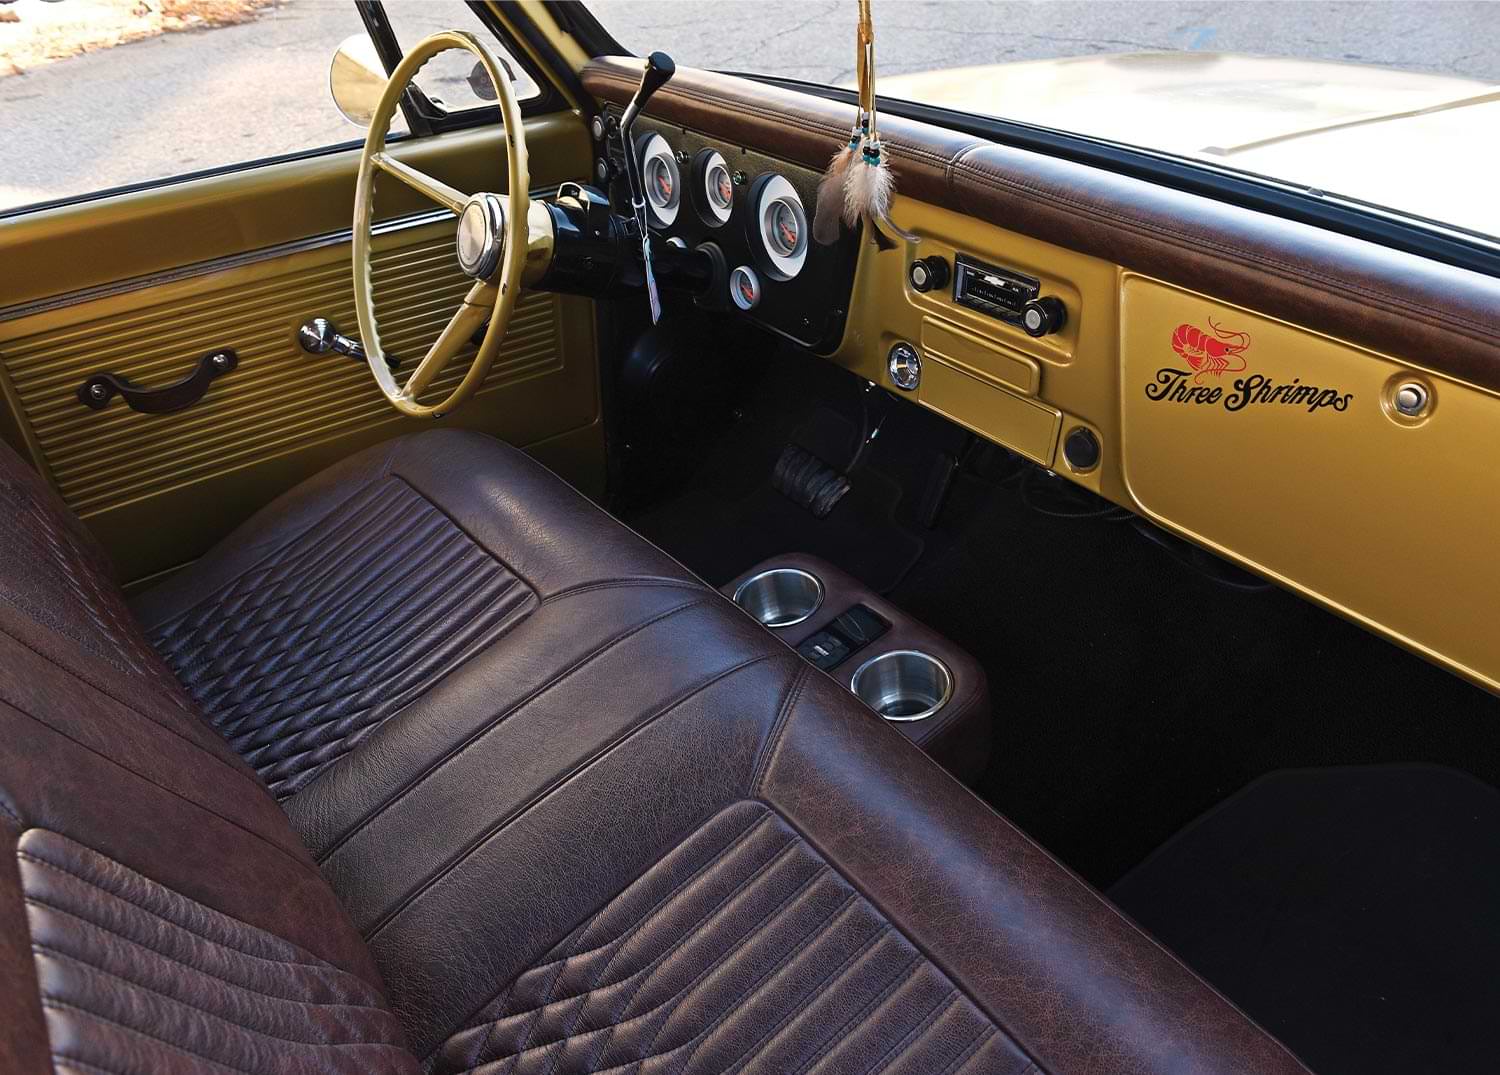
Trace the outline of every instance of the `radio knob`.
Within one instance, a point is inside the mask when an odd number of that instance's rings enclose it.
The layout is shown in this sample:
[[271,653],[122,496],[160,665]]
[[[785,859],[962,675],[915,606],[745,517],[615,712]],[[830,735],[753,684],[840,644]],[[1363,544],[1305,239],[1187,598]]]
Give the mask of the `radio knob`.
[[1050,296],[1030,300],[1023,305],[1021,321],[1023,329],[1032,337],[1041,337],[1055,332],[1062,328],[1066,321],[1066,308],[1060,299]]
[[913,289],[922,293],[945,287],[950,277],[948,264],[941,256],[933,255],[912,262],[908,269],[908,278]]

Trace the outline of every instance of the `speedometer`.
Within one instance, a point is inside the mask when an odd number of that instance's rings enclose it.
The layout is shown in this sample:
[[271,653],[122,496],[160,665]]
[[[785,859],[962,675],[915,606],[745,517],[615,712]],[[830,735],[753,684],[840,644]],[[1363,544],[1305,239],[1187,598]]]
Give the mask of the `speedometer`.
[[808,219],[801,199],[794,186],[783,176],[773,173],[758,178],[751,187],[750,200],[754,213],[751,228],[762,266],[771,277],[789,281],[802,270],[808,251]]
[[676,220],[681,201],[681,179],[677,163],[671,147],[661,135],[652,133],[638,143],[648,212],[652,223],[660,227],[670,226]]
[[695,158],[693,166],[695,199],[705,223],[712,227],[717,227],[729,222],[733,211],[734,193],[733,176],[723,155],[715,149],[703,149]]

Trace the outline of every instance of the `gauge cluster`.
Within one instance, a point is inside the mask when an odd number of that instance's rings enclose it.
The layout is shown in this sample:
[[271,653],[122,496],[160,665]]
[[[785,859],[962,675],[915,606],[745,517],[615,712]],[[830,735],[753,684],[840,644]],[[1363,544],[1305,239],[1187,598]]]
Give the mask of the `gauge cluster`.
[[[832,352],[841,340],[852,288],[858,237],[847,233],[836,244],[825,247],[812,242],[811,215],[818,174],[743,148],[709,140],[692,132],[642,119],[636,125],[635,145],[640,156],[650,227],[660,239],[691,249],[704,249],[719,268],[716,280],[699,304],[740,312],[801,345],[822,353]],[[607,141],[595,142],[601,178],[619,179],[625,167],[618,150]],[[629,205],[623,182],[613,182],[612,196],[622,208]]]

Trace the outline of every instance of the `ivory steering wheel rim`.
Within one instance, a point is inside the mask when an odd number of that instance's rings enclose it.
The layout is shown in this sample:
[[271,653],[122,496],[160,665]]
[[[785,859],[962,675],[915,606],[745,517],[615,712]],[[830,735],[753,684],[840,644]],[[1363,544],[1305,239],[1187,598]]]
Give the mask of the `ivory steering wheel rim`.
[[[523,122],[511,82],[488,48],[472,33],[445,30],[425,38],[403,57],[390,77],[372,118],[361,154],[354,203],[353,234],[353,277],[356,317],[369,368],[383,394],[396,409],[411,417],[441,418],[474,395],[496,357],[518,297],[528,244],[529,172]],[[477,205],[480,215],[503,204],[504,221],[499,230],[500,252],[498,264],[483,275],[468,271],[474,282],[459,308],[402,385],[386,365],[375,318],[371,269],[371,231],[375,176],[383,171],[456,213],[463,225],[465,211]],[[414,75],[432,56],[449,49],[463,49],[475,55],[484,66],[496,90],[506,136],[508,187],[503,197],[483,192],[469,196],[390,156],[385,150],[388,125]],[[438,404],[417,402],[433,380],[465,346],[487,317],[490,323],[472,363],[457,387]]]

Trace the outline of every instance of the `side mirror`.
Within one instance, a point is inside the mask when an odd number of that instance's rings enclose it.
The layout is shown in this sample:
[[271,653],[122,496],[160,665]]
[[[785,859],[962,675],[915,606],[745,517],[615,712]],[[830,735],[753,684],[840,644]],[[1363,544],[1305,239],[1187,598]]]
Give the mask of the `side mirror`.
[[[476,98],[482,101],[491,102],[498,100],[498,94],[483,63],[475,62],[467,78],[468,85]],[[502,66],[506,66],[506,74],[510,75],[509,68],[501,60]]]
[[388,81],[386,73],[373,43],[367,34],[359,33],[346,38],[337,48],[330,67],[329,86],[335,105],[344,117],[358,126],[368,127]]

